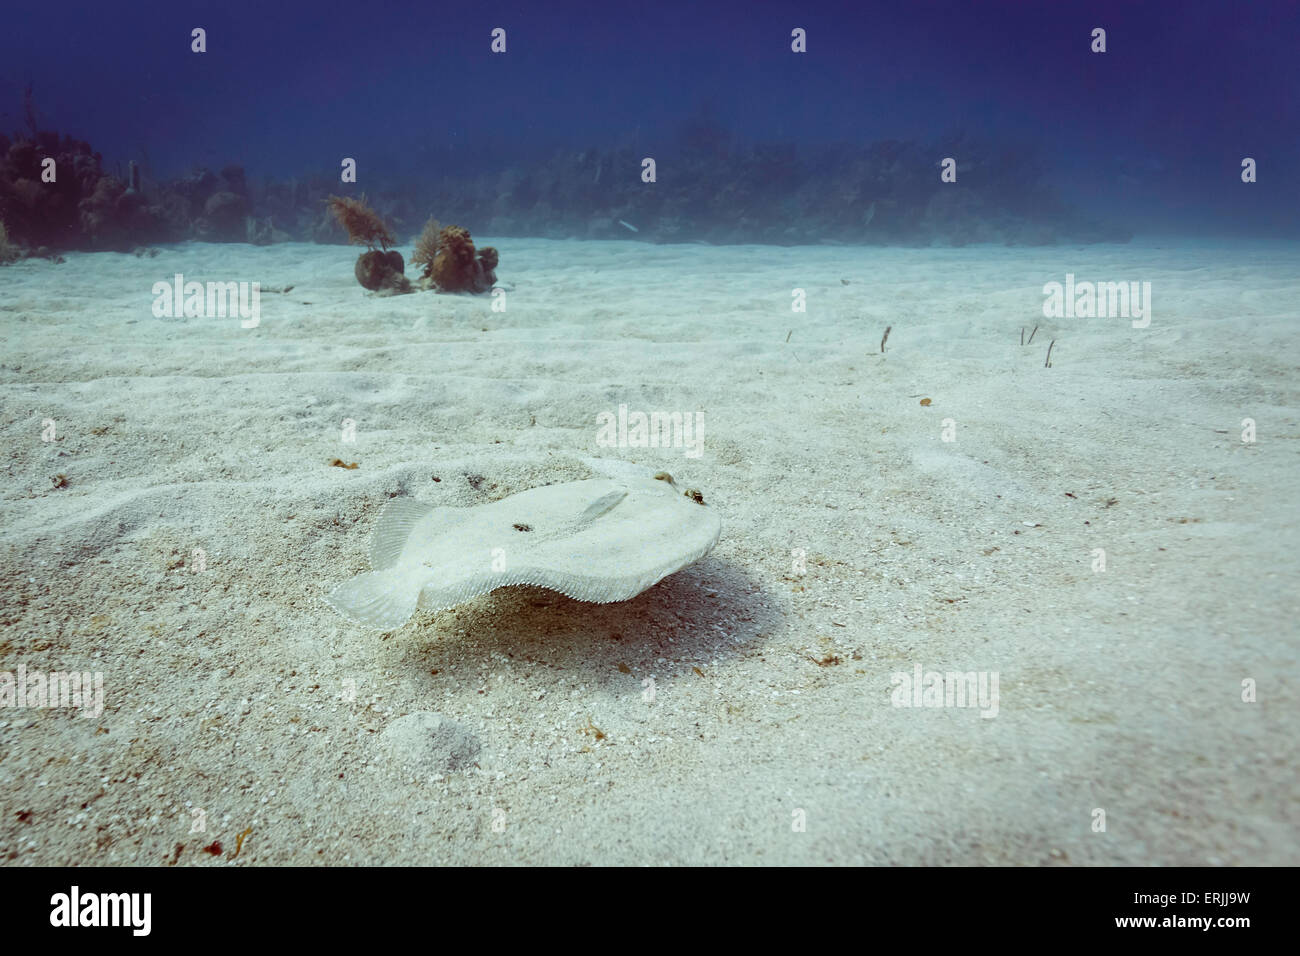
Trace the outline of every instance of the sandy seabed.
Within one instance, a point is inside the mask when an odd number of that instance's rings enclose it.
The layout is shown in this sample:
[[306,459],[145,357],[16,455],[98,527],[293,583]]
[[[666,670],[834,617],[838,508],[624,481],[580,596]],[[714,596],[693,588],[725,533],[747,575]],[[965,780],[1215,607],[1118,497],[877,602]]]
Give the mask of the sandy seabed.
[[[1300,244],[1145,240],[1118,246],[932,249],[723,247],[506,239],[499,246],[506,311],[481,296],[370,297],[353,280],[354,248],[183,244],[149,259],[101,252],[0,268],[0,417],[6,448],[0,520],[0,670],[100,672],[104,710],[0,706],[0,862],[22,864],[1202,864],[1296,864],[1300,813],[1294,744],[1297,728]],[[591,457],[620,457],[699,489],[724,522],[721,542],[706,559],[623,604],[587,605],[541,589],[509,588],[381,635],[348,625],[321,600],[326,589],[367,567],[368,534],[384,502],[399,493],[444,506],[481,504],[540,484],[588,477]],[[246,330],[234,317],[155,318],[152,286],[179,273],[188,280],[262,283],[260,325]],[[1043,284],[1076,280],[1151,282],[1150,327],[1121,318],[1043,319]],[[597,417],[628,409],[703,415],[703,449],[600,447]],[[997,707],[900,707],[894,675],[935,672],[998,675]],[[432,712],[450,732],[420,737],[398,719]],[[791,312],[794,288],[806,290],[807,313]]]

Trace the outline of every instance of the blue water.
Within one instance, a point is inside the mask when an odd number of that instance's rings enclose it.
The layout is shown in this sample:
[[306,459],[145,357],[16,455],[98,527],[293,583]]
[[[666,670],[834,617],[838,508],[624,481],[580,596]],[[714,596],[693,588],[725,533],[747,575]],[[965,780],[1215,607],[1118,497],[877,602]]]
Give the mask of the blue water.
[[[91,141],[109,168],[138,159],[158,178],[241,163],[252,177],[336,176],[341,156],[358,159],[358,188],[379,189],[506,169],[526,170],[559,150],[628,148],[662,158],[664,176],[684,141],[715,148],[719,165],[738,144],[778,143],[812,160],[825,144],[842,143],[852,151],[889,138],[929,143],[962,131],[986,144],[990,155],[1034,156],[1045,182],[1079,210],[1137,233],[1199,233],[1264,236],[1300,234],[1296,212],[1300,171],[1300,56],[1300,4],[1293,2],[1025,2],[785,3],[339,3],[144,3],[8,4],[0,50],[0,130],[24,128],[23,88],[31,83],[39,125]],[[1107,53],[1089,52],[1093,27],[1107,29]],[[1258,161],[1258,182],[1241,183],[1242,158]],[[191,52],[191,29],[206,29],[207,53]],[[807,53],[790,51],[794,27],[807,30]],[[490,53],[491,30],[506,30],[506,53]]]

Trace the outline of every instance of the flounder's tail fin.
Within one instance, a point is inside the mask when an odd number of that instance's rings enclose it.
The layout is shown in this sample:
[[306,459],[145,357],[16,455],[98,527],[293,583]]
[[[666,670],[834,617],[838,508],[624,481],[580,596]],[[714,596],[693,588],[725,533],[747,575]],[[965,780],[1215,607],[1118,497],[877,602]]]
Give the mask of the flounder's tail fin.
[[393,630],[405,624],[415,612],[421,589],[419,581],[395,568],[364,573],[340,584],[326,596],[326,602],[345,618],[360,625],[383,631]]

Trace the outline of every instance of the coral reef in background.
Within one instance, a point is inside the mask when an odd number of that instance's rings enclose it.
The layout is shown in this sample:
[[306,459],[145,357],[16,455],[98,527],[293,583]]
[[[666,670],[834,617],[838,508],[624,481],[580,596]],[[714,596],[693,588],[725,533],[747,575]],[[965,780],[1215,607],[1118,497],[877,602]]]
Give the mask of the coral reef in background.
[[0,264],[7,264],[20,258],[20,253],[19,249],[8,241],[7,230],[2,220],[0,223]]
[[[860,244],[961,245],[976,241],[1032,246],[1060,242],[1128,241],[1131,231],[1092,221],[1063,203],[1046,177],[1046,168],[1031,147],[1001,146],[959,134],[927,142],[890,140],[866,144],[800,146],[790,143],[744,144],[721,132],[689,129],[679,142],[655,150],[659,181],[645,184],[640,179],[643,150],[620,148],[558,152],[542,162],[497,173],[442,179],[434,193],[419,198],[453,221],[476,221],[489,235],[624,239],[657,242],[682,242],[803,244],[829,242]],[[940,182],[938,161],[951,156],[957,160],[958,183]]]
[[[5,220],[11,245],[21,251],[41,248],[128,251],[137,246],[187,240],[265,244],[295,240],[334,243],[350,241],[329,203],[332,181],[328,176],[250,184],[243,168],[232,164],[216,172],[201,168],[167,182],[156,181],[145,172],[141,189],[129,189],[130,174],[120,169],[116,175],[105,172],[102,157],[85,142],[49,131],[0,136],[0,219]],[[396,242],[385,221],[401,226],[416,221],[417,203],[409,196],[381,192],[374,211],[364,200],[353,200],[380,218],[382,232],[375,234],[390,246]],[[43,159],[55,159],[55,182],[42,182]]]
[[[806,146],[789,143],[746,144],[707,118],[686,124],[678,140],[656,145],[659,181],[645,184],[640,178],[643,150],[629,146],[556,152],[551,158],[497,171],[390,183],[371,200],[332,196],[336,175],[250,182],[241,166],[199,170],[169,182],[156,182],[146,170],[140,190],[127,189],[128,174],[106,174],[101,157],[85,142],[45,130],[0,137],[0,211],[13,245],[23,249],[121,249],[186,239],[263,244],[282,241],[355,242],[385,252],[420,222],[419,210],[437,209],[445,221],[478,223],[489,235],[714,242],[962,245],[979,241],[1030,246],[1066,242],[1127,241],[1130,231],[1091,221],[1061,202],[1033,150],[956,135],[927,142],[888,140],[865,144]],[[492,285],[490,257],[438,245],[444,229],[432,221],[419,238],[411,261],[422,268],[422,283],[450,291],[483,291]],[[940,182],[937,161],[949,155],[957,159],[958,183]],[[41,160],[57,159],[57,182],[41,182]],[[371,258],[363,272],[374,277],[389,260]]]
[[150,204],[142,194],[130,191],[122,181],[112,176],[103,176],[96,181],[93,193],[78,203],[81,231],[91,248],[125,250],[137,245],[167,241],[173,237],[161,208]]
[[[176,238],[164,210],[129,190],[119,179],[103,174],[101,157],[84,142],[50,132],[38,132],[34,138],[0,136],[0,216],[5,222],[12,242],[31,248],[45,247],[98,249],[127,248],[136,244],[166,241]],[[54,159],[53,182],[43,179],[45,159]]]

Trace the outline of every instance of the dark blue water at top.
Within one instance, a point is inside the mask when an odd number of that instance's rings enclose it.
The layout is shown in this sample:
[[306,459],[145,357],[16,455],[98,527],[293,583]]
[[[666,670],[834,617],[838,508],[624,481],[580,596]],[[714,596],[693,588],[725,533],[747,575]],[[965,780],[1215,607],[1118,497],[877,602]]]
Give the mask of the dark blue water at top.
[[[1053,185],[1084,210],[1125,221],[1132,230],[1297,236],[1300,169],[1300,3],[1082,2],[623,3],[515,2],[497,3],[145,2],[126,4],[9,4],[0,46],[0,128],[12,134],[25,128],[23,89],[29,83],[40,126],[86,138],[111,164],[145,156],[158,176],[239,162],[254,176],[286,177],[337,170],[341,156],[356,157],[363,184],[527,166],[563,149],[631,147],[647,155],[670,154],[669,143],[717,140],[722,163],[729,143],[792,143],[804,156],[831,142],[862,146],[885,139],[929,141],[960,131],[1006,150],[1035,150]],[[1258,161],[1258,182],[1247,187],[1239,179],[1244,156]],[[807,30],[807,53],[791,52],[791,29]],[[191,29],[206,30],[207,53],[191,53]],[[1089,51],[1094,27],[1106,29],[1107,53]],[[491,30],[505,28],[507,53],[491,53]]]

